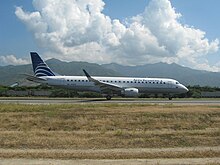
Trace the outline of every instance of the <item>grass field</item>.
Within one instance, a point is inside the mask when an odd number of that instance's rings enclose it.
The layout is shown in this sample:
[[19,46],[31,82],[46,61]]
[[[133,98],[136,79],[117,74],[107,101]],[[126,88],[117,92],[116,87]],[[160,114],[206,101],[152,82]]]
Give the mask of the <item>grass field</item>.
[[[179,106],[170,104],[164,105],[136,104],[111,104],[76,104],[72,105],[68,104],[58,105],[35,105],[13,104],[0,104],[0,158],[56,158],[67,159],[72,158],[95,159],[115,159],[146,158],[185,158],[220,157],[220,106],[212,105],[199,105]],[[154,150],[158,148],[164,148],[161,150]]]

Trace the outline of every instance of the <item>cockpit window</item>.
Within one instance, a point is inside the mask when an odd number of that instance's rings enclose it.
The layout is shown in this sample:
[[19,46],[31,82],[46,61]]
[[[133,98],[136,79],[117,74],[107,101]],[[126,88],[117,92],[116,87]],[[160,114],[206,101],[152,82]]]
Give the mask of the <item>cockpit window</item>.
[[176,84],[179,84],[179,82],[176,82]]

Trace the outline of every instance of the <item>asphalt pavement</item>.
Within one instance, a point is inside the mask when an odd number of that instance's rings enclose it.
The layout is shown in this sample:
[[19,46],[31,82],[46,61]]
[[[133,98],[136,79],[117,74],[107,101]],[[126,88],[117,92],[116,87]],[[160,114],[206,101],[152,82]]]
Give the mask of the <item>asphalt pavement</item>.
[[82,103],[85,104],[89,103],[100,104],[112,104],[110,103],[131,104],[133,103],[138,104],[169,104],[188,105],[220,105],[220,99],[175,99],[171,100],[165,99],[141,99],[137,98],[133,99],[127,98],[129,99],[123,98],[118,98],[110,100],[106,100],[105,98],[101,98],[93,99],[94,98],[88,99],[80,99],[72,98],[74,99],[58,98],[53,99],[51,98],[0,98],[0,103],[4,103],[25,104],[78,104]]

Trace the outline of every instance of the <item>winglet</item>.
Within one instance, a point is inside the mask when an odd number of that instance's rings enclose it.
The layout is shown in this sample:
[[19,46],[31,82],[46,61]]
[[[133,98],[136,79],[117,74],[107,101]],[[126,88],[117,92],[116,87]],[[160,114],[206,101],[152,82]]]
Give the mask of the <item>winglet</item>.
[[88,79],[90,79],[92,77],[86,72],[87,71],[83,69],[83,71]]
[[85,75],[89,81],[93,82],[95,85],[101,88],[101,90],[106,90],[107,88],[111,90],[113,90],[111,89],[119,91],[123,90],[121,87],[115,84],[104,82],[102,82],[90,76],[88,72],[87,73],[85,69],[83,69],[83,71],[85,74]]
[[93,79],[88,73],[88,71],[87,73],[85,69],[83,69],[83,71],[85,74],[88,80],[93,82],[97,82],[98,80]]

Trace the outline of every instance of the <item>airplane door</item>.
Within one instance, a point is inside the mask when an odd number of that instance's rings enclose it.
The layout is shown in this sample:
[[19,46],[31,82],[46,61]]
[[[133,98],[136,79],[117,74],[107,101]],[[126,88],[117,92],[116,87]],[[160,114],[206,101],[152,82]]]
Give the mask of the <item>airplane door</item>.
[[170,81],[168,81],[168,88],[170,88],[170,90],[173,86],[172,87],[172,82]]
[[63,77],[60,82],[61,86],[63,86],[67,85],[66,81]]

